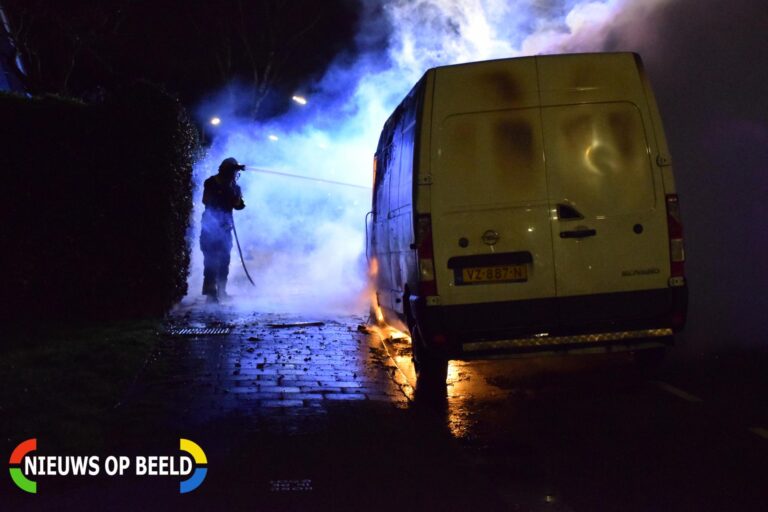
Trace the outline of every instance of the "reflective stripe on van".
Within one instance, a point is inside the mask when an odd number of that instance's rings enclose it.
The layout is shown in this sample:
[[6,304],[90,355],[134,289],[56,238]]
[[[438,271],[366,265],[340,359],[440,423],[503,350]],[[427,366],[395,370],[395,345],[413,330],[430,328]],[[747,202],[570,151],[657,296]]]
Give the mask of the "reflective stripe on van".
[[651,338],[664,338],[673,336],[673,330],[668,328],[654,329],[631,331],[610,332],[568,336],[550,336],[545,333],[531,337],[505,340],[499,340],[464,343],[462,348],[466,352],[495,351],[507,349],[522,348],[542,348],[569,345],[585,345],[619,341],[644,340]]

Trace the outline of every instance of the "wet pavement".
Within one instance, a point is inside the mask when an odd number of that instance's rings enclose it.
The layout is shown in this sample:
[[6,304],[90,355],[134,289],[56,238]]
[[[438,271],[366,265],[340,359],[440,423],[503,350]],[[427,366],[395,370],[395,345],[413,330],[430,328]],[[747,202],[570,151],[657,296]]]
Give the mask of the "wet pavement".
[[[194,510],[475,510],[554,511],[765,510],[768,500],[768,412],[764,406],[768,385],[764,355],[694,360],[674,357],[654,372],[640,367],[627,355],[451,362],[445,396],[422,396],[410,358],[410,342],[396,333],[364,328],[365,316],[314,317],[243,312],[228,306],[209,308],[198,304],[174,314],[155,353],[115,413],[114,451],[151,453],[185,437],[198,443],[208,455],[208,475],[200,488],[187,495],[178,495],[178,479],[160,478],[62,484],[35,502],[26,501],[17,508],[67,510],[97,508],[117,510],[188,508]],[[179,335],[179,329],[215,329],[226,334]]]
[[[358,328],[367,320],[360,316],[320,319],[276,314],[244,313],[222,306],[195,308],[180,312],[170,320],[168,331],[154,357],[159,366],[155,371],[150,368],[138,389],[134,390],[134,407],[142,405],[141,396],[153,398],[145,406],[160,405],[182,425],[205,424],[214,420],[234,416],[245,418],[248,428],[261,429],[265,422],[280,422],[279,418],[321,417],[327,413],[326,405],[332,402],[375,401],[404,407],[407,401],[400,389],[387,376],[374,353],[381,344],[370,344],[368,336]],[[171,334],[185,328],[230,329],[228,334],[206,335]],[[287,430],[300,428],[297,422],[284,420]]]

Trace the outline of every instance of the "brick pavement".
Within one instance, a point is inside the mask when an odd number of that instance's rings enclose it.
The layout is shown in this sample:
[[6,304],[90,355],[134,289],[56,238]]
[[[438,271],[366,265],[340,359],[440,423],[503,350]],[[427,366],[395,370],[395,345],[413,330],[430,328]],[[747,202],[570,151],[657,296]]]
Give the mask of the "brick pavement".
[[[188,425],[207,423],[218,418],[235,416],[246,419],[246,426],[255,429],[282,419],[282,424],[295,422],[295,418],[310,418],[314,421],[323,416],[332,404],[353,401],[387,403],[399,408],[407,407],[407,399],[396,381],[391,378],[392,370],[378,338],[357,329],[366,319],[362,316],[322,318],[295,315],[243,312],[227,305],[212,307],[197,304],[175,313],[169,319],[168,328],[230,327],[230,334],[194,336],[165,335],[125,406],[138,423],[143,418],[165,416],[173,423]],[[286,325],[319,322],[323,325]]]

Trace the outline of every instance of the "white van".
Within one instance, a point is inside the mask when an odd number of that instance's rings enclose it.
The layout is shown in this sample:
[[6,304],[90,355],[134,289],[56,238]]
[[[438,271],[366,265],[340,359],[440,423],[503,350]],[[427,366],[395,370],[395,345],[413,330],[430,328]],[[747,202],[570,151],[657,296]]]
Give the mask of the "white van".
[[387,322],[403,322],[411,333],[417,370],[444,379],[448,360],[507,355],[649,349],[667,346],[684,324],[687,305],[682,228],[669,153],[659,113],[639,56],[631,52],[524,57],[441,67],[428,70],[385,123],[374,159],[374,192],[367,244],[377,302]]

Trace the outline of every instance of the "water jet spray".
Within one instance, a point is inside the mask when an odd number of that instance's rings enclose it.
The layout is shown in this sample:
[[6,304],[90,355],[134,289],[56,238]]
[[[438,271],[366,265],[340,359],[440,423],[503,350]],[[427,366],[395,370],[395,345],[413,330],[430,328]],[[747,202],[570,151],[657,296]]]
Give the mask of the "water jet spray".
[[247,166],[243,171],[256,172],[275,175],[324,183],[361,189],[370,190],[370,186],[359,185],[355,184],[331,180],[284,172],[266,169]]

